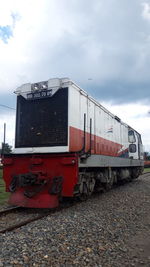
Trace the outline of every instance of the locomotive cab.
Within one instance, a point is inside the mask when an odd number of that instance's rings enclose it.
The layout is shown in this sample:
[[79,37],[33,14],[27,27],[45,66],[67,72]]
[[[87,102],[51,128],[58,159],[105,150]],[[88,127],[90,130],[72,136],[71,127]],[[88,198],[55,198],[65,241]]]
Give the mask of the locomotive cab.
[[129,129],[128,133],[129,147],[129,158],[135,159],[139,159],[143,160],[143,147],[141,137],[141,135],[134,130],[130,128]]

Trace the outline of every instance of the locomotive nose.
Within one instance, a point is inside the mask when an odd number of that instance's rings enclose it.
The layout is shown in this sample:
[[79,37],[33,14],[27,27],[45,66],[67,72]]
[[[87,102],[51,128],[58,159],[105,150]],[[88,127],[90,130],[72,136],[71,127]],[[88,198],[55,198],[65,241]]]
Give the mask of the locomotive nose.
[[[30,173],[21,174],[17,175],[14,175],[11,182],[9,187],[10,191],[10,192],[14,192],[18,189],[16,188],[25,188],[24,195],[28,197],[32,197],[33,196],[37,193],[44,189],[45,185],[49,194],[56,195],[61,193],[62,189],[63,177],[59,176],[58,176],[51,178],[45,173],[39,172],[34,173],[30,172]],[[31,191],[30,187],[32,187],[32,191]]]
[[54,208],[58,206],[58,200],[61,193],[62,189],[63,178],[60,176],[51,178],[45,173],[39,172],[35,173],[29,172],[31,173],[27,173],[16,175],[14,175],[10,184],[9,188],[12,194],[11,193],[10,199],[10,203],[19,206],[31,207],[35,207],[35,205],[40,208]]
[[10,187],[9,188],[11,192],[14,192],[18,189],[16,188],[21,188],[30,186],[39,185],[45,184],[46,180],[42,179],[39,179],[39,174],[37,173],[26,173],[24,174],[14,175],[10,184]]

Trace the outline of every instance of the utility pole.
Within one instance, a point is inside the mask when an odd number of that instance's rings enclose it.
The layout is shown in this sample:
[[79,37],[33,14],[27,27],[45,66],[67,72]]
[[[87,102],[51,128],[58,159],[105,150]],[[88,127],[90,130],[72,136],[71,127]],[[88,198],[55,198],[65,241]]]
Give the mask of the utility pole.
[[6,123],[4,123],[4,133],[2,146],[2,150],[1,155],[5,154],[4,153],[5,146],[6,140]]
[[5,147],[6,137],[6,123],[4,123],[4,136],[3,143]]

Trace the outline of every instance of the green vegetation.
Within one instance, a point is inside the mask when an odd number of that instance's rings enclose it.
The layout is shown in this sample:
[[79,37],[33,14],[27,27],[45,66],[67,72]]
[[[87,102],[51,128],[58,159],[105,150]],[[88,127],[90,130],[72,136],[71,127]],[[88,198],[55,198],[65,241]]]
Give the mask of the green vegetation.
[[3,179],[2,178],[2,169],[0,169],[0,205],[2,205],[6,203],[8,199],[9,193],[5,192],[5,188]]
[[150,172],[150,168],[144,168],[144,172],[142,173],[145,173]]
[[5,143],[2,143],[2,148],[0,148],[0,154],[5,153],[3,154],[7,154],[11,153],[12,149],[12,145],[11,147],[8,143],[3,144]]

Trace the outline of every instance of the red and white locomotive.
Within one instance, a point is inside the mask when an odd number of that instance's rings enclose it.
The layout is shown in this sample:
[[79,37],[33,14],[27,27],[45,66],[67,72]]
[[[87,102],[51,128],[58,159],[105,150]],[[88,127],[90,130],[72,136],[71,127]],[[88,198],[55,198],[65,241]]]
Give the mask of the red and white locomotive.
[[23,85],[16,90],[17,98],[16,131],[15,144],[15,148],[12,154],[5,155],[3,161],[4,168],[3,175],[6,185],[6,190],[11,192],[9,203],[15,205],[27,207],[46,208],[53,208],[59,206],[59,199],[63,197],[72,197],[76,196],[84,198],[90,195],[95,190],[99,191],[103,187],[109,189],[113,184],[122,179],[132,179],[136,178],[141,174],[143,167],[143,148],[140,134],[111,113],[92,98],[83,90],[73,82],[67,78],[60,79],[57,78],[46,81],[32,84],[27,84]]

